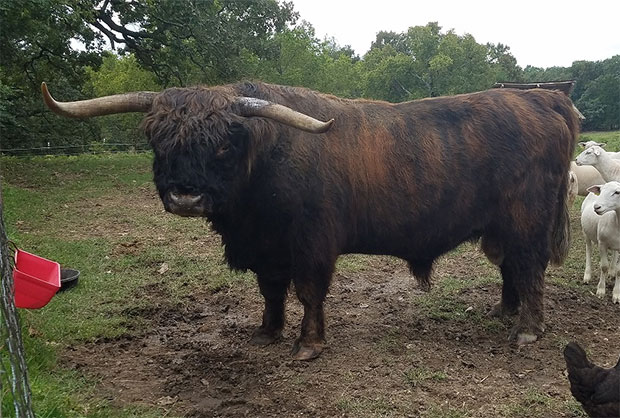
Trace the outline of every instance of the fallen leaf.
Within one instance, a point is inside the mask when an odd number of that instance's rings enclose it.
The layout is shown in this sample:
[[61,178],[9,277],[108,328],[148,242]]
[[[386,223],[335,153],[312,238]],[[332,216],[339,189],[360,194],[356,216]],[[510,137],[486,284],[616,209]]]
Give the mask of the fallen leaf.
[[158,274],[163,274],[167,272],[169,269],[169,267],[167,263],[165,261],[160,267],[158,271],[160,273]]
[[157,404],[161,406],[168,405],[170,405],[175,404],[178,398],[176,397],[165,396],[163,397],[162,397],[157,400]]

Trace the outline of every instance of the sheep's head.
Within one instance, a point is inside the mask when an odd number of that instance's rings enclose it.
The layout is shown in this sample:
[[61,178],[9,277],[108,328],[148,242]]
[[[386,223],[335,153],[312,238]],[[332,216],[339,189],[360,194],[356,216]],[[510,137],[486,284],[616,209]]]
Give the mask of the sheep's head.
[[606,151],[603,148],[597,145],[592,146],[587,148],[578,155],[575,160],[577,165],[581,166],[582,165],[595,165],[598,163],[600,156]]
[[593,206],[594,210],[599,216],[610,211],[620,211],[620,182],[613,181],[605,184],[592,186],[588,188],[588,192],[596,194],[597,196]]
[[586,149],[593,146],[599,146],[604,148],[606,144],[605,143],[601,143],[594,141],[589,140],[591,141],[580,142],[578,143],[580,147]]

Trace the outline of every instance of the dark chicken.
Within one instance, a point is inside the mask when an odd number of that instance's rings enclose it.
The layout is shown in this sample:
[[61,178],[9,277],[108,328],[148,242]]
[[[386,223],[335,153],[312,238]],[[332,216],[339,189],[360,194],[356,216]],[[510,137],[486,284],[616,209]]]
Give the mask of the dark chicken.
[[564,352],[572,394],[582,405],[587,414],[591,417],[620,417],[620,359],[614,368],[606,369],[595,365],[588,360],[585,352],[576,342],[571,342],[565,347]]

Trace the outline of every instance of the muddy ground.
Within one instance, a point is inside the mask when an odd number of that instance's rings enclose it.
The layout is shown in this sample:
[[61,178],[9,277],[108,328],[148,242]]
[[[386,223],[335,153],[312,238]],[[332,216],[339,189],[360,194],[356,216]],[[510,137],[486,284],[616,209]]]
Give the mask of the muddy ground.
[[[185,296],[183,304],[170,304],[160,276],[155,274],[153,282],[140,289],[140,296],[150,299],[149,309],[130,313],[141,318],[141,326],[118,339],[68,347],[62,357],[62,364],[98,380],[98,394],[118,405],[139,404],[160,407],[163,415],[198,417],[281,417],[386,416],[459,417],[584,416],[570,394],[561,350],[570,339],[580,341],[599,365],[613,366],[620,352],[620,305],[612,306],[610,292],[602,302],[594,295],[595,283],[582,286],[572,268],[549,269],[546,290],[545,310],[547,329],[541,341],[519,349],[506,341],[513,319],[491,320],[484,315],[500,296],[499,274],[473,245],[468,244],[438,261],[434,275],[434,287],[428,294],[419,290],[403,262],[387,257],[353,258],[354,269],[345,262],[335,275],[326,304],[328,346],[319,359],[309,362],[292,362],[289,350],[299,331],[302,309],[292,291],[287,307],[288,322],[281,342],[264,348],[248,344],[252,331],[261,319],[262,300],[254,283],[239,283],[214,292],[206,290]],[[151,191],[134,197],[156,213],[162,211]],[[143,239],[139,232],[132,232],[135,243]],[[216,235],[207,245],[218,246]]]

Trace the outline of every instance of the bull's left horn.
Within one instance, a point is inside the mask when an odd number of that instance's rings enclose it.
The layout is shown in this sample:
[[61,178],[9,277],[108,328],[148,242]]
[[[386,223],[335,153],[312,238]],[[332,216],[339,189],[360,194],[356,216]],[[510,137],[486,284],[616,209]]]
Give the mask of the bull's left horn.
[[44,81],[41,86],[44,101],[49,108],[54,112],[63,116],[75,118],[85,118],[119,113],[136,112],[148,112],[155,96],[157,92],[138,92],[107,96],[98,98],[79,101],[67,102],[57,102],[50,94]]
[[242,116],[256,116],[269,118],[289,126],[311,133],[324,133],[329,129],[334,121],[334,119],[324,122],[316,119],[285,106],[260,99],[249,97],[240,97],[235,100],[240,106]]

